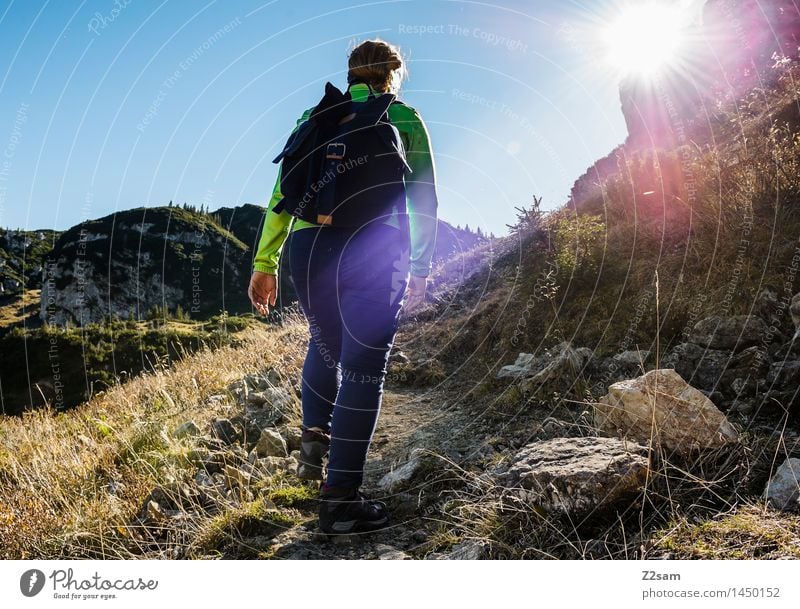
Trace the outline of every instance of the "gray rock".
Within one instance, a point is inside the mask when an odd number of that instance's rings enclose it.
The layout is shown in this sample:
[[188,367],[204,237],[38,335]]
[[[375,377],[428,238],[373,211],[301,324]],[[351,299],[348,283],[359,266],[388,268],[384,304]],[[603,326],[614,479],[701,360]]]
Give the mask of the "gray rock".
[[544,436],[548,438],[561,437],[566,437],[569,432],[569,425],[567,422],[551,417],[547,417],[542,423],[542,432]]
[[264,429],[254,449],[253,450],[258,457],[270,457],[274,456],[281,457],[286,457],[288,454],[287,446],[285,440],[276,430],[270,429]]
[[253,391],[260,391],[267,388],[269,385],[267,379],[259,373],[255,373],[247,375],[242,379],[243,383],[247,386],[248,390]]
[[279,388],[269,387],[263,390],[250,393],[247,397],[248,403],[253,405],[262,407],[266,405],[283,412],[288,411],[291,407],[293,403],[293,398],[284,390]]
[[743,350],[734,356],[731,361],[731,368],[738,369],[745,369],[754,371],[758,373],[765,373],[769,369],[770,361],[770,353],[761,345],[756,345]]
[[694,327],[690,335],[689,342],[693,343],[706,348],[739,351],[751,346],[759,344],[768,333],[768,326],[761,318],[751,315],[740,315],[730,317],[712,316],[699,321]]
[[227,465],[224,470],[224,474],[227,486],[230,488],[242,487],[246,488],[250,486],[252,478],[251,474],[238,467],[231,465]]
[[515,361],[514,365],[518,367],[530,369],[536,367],[538,359],[534,354],[526,353],[520,353]]
[[519,353],[514,364],[501,367],[496,378],[519,378],[535,374],[540,366],[540,359],[533,354],[525,353]]
[[776,388],[795,388],[800,382],[800,361],[781,361],[779,362],[774,362],[770,367],[767,377],[768,383]]
[[800,511],[800,459],[796,458],[788,458],[777,470],[766,486],[763,496],[772,506],[778,509],[786,511]]
[[405,485],[412,480],[423,467],[425,459],[423,450],[418,448],[412,451],[408,460],[399,467],[385,474],[378,483],[378,487],[382,490],[388,493],[394,493],[398,491]]
[[692,343],[682,343],[673,348],[668,355],[664,357],[661,363],[661,368],[672,368],[683,378],[693,386],[706,391],[712,391],[717,390],[723,374],[730,365],[732,353],[727,351],[708,349]]
[[241,440],[241,435],[239,431],[229,419],[215,419],[211,425],[211,432],[213,437],[226,444],[232,444]]
[[739,399],[735,399],[728,410],[728,414],[739,414],[744,415],[751,414],[755,410],[757,403],[755,399],[749,398],[743,398]]
[[643,351],[631,350],[627,350],[613,356],[614,361],[621,365],[631,367],[637,367],[642,366],[646,363],[650,356],[650,351],[642,350]]
[[270,407],[246,406],[242,419],[248,441],[257,441],[261,434],[265,429],[272,428],[284,421],[285,415],[282,411]]
[[156,523],[160,523],[165,521],[169,518],[167,514],[161,506],[155,501],[151,500],[147,502],[146,509],[147,517],[149,521]]
[[724,415],[703,393],[687,384],[676,371],[671,369],[653,370],[635,379],[622,381],[612,384],[607,393],[594,407],[595,426],[602,431],[648,443],[652,437],[657,445],[686,456],[698,450],[718,448],[739,441],[738,434]]
[[544,384],[552,382],[567,383],[571,382],[582,368],[585,358],[575,351],[568,342],[563,342],[546,351],[543,357],[543,365],[534,371],[533,375],[523,380],[522,391],[532,391]]
[[173,437],[180,439],[200,436],[202,433],[198,426],[193,421],[189,420],[182,423],[177,427],[173,433]]
[[488,558],[489,545],[485,542],[474,540],[465,540],[456,545],[446,554],[441,558],[449,560],[481,560]]
[[384,544],[377,544],[375,547],[375,552],[379,560],[409,560],[411,557],[397,548]]
[[291,455],[285,458],[283,464],[286,470],[296,472],[299,465],[298,459]]
[[286,441],[287,447],[290,453],[300,449],[302,434],[300,427],[289,425],[284,425],[277,430],[283,436]]
[[399,364],[406,364],[410,362],[410,360],[407,355],[406,355],[401,351],[397,350],[393,350],[390,354],[389,358],[389,362]]
[[296,469],[296,460],[275,456],[269,456],[267,457],[257,459],[254,465],[254,469],[259,470],[263,474],[269,476],[277,474],[278,472],[288,470],[294,465]]
[[197,471],[194,480],[195,484],[200,487],[210,487],[214,486],[214,481],[210,475],[205,471],[201,469]]
[[497,477],[498,483],[509,488],[522,499],[538,506],[546,511],[564,514],[583,514],[606,507],[621,498],[637,493],[644,482],[648,471],[647,450],[644,446],[614,438],[594,437],[579,437],[575,438],[558,438],[529,444],[515,455],[508,470]]
[[501,367],[497,374],[497,378],[520,378],[525,376],[530,373],[530,369],[514,365],[507,365],[502,367]]

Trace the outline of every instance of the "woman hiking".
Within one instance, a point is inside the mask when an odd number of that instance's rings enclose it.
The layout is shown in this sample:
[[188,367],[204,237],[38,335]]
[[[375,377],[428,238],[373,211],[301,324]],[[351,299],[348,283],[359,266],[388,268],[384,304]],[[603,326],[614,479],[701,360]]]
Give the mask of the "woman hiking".
[[[395,99],[406,70],[398,48],[376,38],[359,44],[349,55],[346,94],[328,83],[323,101],[303,113],[278,160],[283,161],[266,214],[249,289],[252,305],[263,315],[276,303],[278,260],[286,240],[290,278],[309,326],[310,337],[302,374],[302,435],[298,477],[321,480],[319,526],[327,534],[371,530],[385,526],[389,519],[385,503],[367,498],[361,491],[366,458],[380,410],[389,353],[395,338],[401,309],[413,310],[423,302],[436,238],[438,208],[434,163],[427,129],[417,110]],[[314,166],[311,172],[322,177],[299,189],[297,179],[307,170],[316,150],[321,150],[322,170]],[[401,179],[386,178],[399,168]],[[372,151],[369,146],[385,146],[381,151]],[[323,457],[329,459],[323,476]]]

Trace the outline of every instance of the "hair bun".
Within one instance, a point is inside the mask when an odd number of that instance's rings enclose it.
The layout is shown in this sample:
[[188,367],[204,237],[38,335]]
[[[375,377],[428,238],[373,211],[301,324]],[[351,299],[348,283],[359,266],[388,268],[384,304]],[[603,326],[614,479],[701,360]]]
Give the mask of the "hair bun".
[[372,87],[382,91],[396,91],[405,75],[405,71],[403,59],[399,50],[396,46],[380,39],[371,39],[363,42],[354,48],[348,57],[348,81],[355,78],[368,82]]

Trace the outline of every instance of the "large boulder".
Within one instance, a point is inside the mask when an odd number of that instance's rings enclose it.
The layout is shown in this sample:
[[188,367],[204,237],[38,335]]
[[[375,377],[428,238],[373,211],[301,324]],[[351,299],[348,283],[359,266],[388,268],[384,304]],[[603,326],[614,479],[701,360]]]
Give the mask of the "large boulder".
[[515,455],[507,470],[497,475],[497,481],[524,500],[535,504],[546,511],[562,514],[582,515],[605,507],[619,499],[638,492],[646,479],[649,464],[644,446],[614,438],[596,437],[570,437],[530,443]]
[[778,469],[768,483],[765,489],[763,496],[772,506],[780,510],[793,511],[800,511],[800,459],[796,458],[788,458]]
[[594,418],[597,428],[606,432],[648,443],[652,437],[658,446],[674,451],[685,457],[698,450],[718,448],[739,441],[738,433],[718,408],[701,392],[688,384],[674,369],[653,370],[635,379],[621,381],[611,385],[607,393],[594,407]]
[[695,324],[689,338],[689,342],[711,349],[731,350],[739,351],[758,344],[769,334],[769,329],[766,323],[759,317],[750,315],[729,316],[731,317],[713,316],[701,320]]

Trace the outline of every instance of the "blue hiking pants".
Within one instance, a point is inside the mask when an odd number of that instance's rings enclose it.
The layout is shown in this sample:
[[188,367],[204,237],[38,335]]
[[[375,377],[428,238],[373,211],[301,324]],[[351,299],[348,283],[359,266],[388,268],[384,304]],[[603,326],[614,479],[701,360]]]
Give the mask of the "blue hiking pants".
[[291,232],[288,245],[290,276],[309,326],[310,336],[302,376],[301,395],[304,427],[318,427],[331,434],[326,484],[338,487],[359,487],[362,483],[366,457],[379,415],[389,353],[395,337],[409,272],[409,231],[375,221],[357,229],[326,226],[297,229]]

